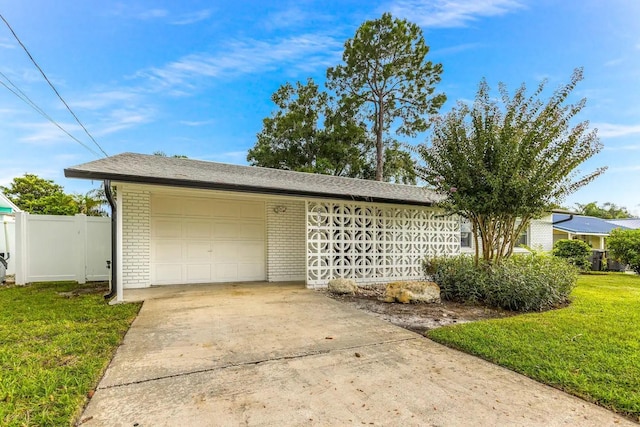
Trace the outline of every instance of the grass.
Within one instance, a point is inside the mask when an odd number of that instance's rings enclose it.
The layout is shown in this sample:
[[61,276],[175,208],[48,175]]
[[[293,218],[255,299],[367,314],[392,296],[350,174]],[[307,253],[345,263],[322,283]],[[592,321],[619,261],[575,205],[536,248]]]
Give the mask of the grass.
[[104,286],[90,285],[79,285],[74,282],[35,284],[24,287],[10,287],[0,289],[0,426],[57,426],[70,425],[76,419],[86,402],[88,393],[95,388],[99,379],[138,311],[140,306],[135,304],[108,306],[103,298]]
[[640,421],[640,276],[610,273],[582,275],[572,295],[573,303],[568,307],[542,313],[536,313],[440,328],[428,332],[428,337],[446,345],[473,354],[580,397]]

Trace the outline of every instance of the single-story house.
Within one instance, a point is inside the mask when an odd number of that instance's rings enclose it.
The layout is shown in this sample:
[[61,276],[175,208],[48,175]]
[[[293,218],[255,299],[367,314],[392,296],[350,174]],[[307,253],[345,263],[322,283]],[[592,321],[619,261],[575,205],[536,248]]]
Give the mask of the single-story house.
[[600,218],[570,213],[553,213],[553,239],[554,243],[561,239],[576,239],[581,240],[590,245],[593,250],[606,251],[606,239],[612,230],[618,228],[628,228]]
[[[419,278],[423,276],[421,262],[425,255],[458,254],[461,249],[460,219],[455,216],[445,216],[434,204],[439,199],[433,191],[421,187],[256,167],[225,164],[196,160],[125,153],[65,169],[66,177],[102,180],[115,190],[114,254],[118,300],[123,298],[123,289],[146,287],[155,285],[247,281],[304,281],[309,288],[325,286],[331,278],[351,278],[360,284]],[[531,228],[542,232],[538,238],[530,234],[531,243],[549,250],[552,245],[551,221]]]

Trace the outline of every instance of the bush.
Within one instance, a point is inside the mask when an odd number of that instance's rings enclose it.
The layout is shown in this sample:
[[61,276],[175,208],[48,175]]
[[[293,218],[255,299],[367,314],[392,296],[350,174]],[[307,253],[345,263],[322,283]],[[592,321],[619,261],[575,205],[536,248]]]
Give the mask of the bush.
[[485,297],[484,286],[486,279],[486,273],[485,269],[477,268],[472,257],[465,255],[461,255],[453,257],[440,257],[423,260],[423,269],[426,275],[430,277],[440,287],[441,297],[444,300],[463,302],[478,302],[483,301]]
[[550,309],[568,302],[569,295],[576,283],[578,270],[564,259],[539,254],[515,255],[498,265],[490,265],[481,263],[476,267],[472,257],[463,255],[448,258],[444,257],[426,260],[423,265],[425,272],[441,287],[441,299],[462,302],[479,302],[491,306],[517,311],[540,311]]
[[590,260],[592,253],[590,246],[586,243],[580,240],[561,239],[555,243],[552,251],[553,255],[567,260],[571,264],[582,270],[589,270],[591,266]]
[[532,255],[514,255],[500,265],[491,267],[486,287],[486,304],[515,311],[541,311],[551,309],[569,301],[569,295],[577,281],[578,271],[575,267],[563,259],[539,254]]
[[630,268],[637,273],[640,274],[640,229],[630,230],[614,229],[610,234],[607,240],[607,246],[612,256],[621,262],[621,263],[629,265]]

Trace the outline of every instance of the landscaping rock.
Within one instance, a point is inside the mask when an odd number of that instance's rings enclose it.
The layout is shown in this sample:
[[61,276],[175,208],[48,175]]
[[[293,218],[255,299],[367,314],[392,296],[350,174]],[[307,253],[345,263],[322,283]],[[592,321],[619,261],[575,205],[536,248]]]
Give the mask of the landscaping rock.
[[437,283],[425,281],[403,281],[390,283],[386,287],[384,302],[390,302],[413,303],[440,303],[440,289]]
[[355,295],[358,288],[356,284],[353,280],[349,279],[331,279],[328,284],[328,291],[335,294],[342,294]]

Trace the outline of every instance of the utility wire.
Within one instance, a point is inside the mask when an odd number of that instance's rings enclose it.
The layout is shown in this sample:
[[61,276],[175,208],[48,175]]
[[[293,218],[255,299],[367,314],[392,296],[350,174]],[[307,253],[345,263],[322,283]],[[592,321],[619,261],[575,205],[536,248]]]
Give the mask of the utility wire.
[[15,32],[11,26],[1,13],[0,18],[4,22],[11,32],[14,37],[18,42],[30,59],[31,61],[39,71],[54,92],[67,109],[84,131],[98,148],[104,155],[106,158],[108,155],[89,132],[59,93],[55,87],[35,60]]
[[15,95],[24,102],[44,117],[75,141],[99,158],[100,154],[84,143],[70,133],[65,129],[36,104],[22,91],[7,77],[4,73],[0,72],[0,76],[4,77],[11,85],[15,90],[10,87],[4,82],[0,80],[0,84]]

